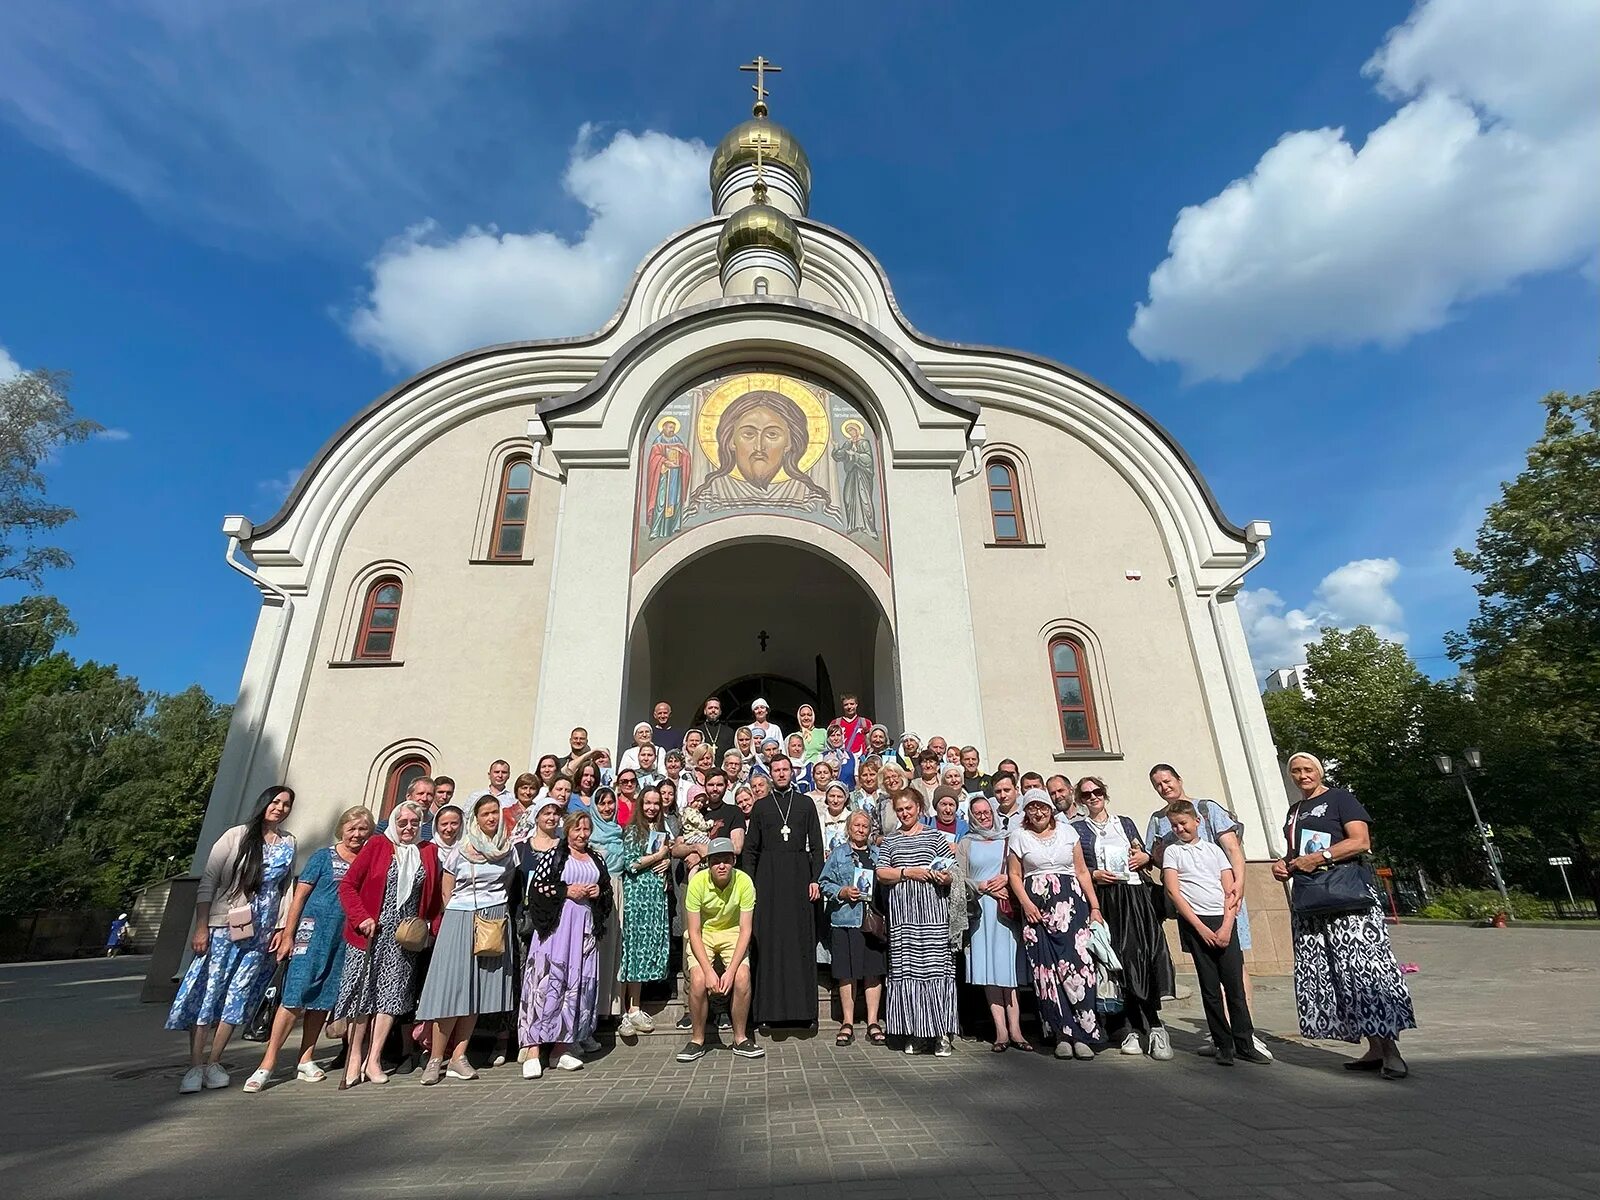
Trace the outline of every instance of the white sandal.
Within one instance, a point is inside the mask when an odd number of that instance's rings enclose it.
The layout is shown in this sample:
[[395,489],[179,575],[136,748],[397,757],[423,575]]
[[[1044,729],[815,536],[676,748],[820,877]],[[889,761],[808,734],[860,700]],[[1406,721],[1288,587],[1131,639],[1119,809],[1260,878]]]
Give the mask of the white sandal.
[[243,1091],[247,1093],[256,1093],[262,1090],[271,1078],[271,1072],[265,1069],[257,1069],[249,1077],[243,1086]]
[[314,1062],[304,1062],[297,1065],[296,1077],[299,1081],[310,1082],[320,1082],[326,1078],[326,1073]]

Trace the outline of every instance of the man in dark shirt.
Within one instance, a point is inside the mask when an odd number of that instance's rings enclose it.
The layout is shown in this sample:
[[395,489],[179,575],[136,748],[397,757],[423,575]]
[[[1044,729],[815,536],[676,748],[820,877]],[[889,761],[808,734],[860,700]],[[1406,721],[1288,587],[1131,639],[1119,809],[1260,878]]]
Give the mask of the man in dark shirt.
[[580,759],[589,754],[591,749],[588,744],[588,737],[587,730],[582,727],[576,727],[571,732],[569,739],[570,752],[558,760],[558,769],[565,772],[574,759]]
[[672,712],[670,704],[664,701],[658,701],[653,708],[653,720],[651,730],[651,741],[663,754],[670,750],[681,749],[684,735],[671,727],[670,722]]
[[747,822],[746,815],[735,804],[724,802],[727,786],[726,777],[720,769],[707,771],[705,785],[706,793],[702,811],[709,825],[708,835],[712,838],[727,837],[733,842],[736,852],[742,854]]
[[733,746],[733,727],[721,720],[721,701],[713,695],[705,701],[702,721],[696,728],[700,731],[705,742],[714,748],[716,761],[720,762],[724,752]]

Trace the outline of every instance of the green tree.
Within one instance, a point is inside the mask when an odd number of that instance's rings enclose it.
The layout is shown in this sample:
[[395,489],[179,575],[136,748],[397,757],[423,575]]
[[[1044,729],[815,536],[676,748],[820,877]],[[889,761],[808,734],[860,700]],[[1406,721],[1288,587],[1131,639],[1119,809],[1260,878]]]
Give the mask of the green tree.
[[38,587],[45,569],[70,566],[70,556],[60,547],[40,543],[41,536],[73,520],[73,509],[46,501],[41,466],[63,445],[83,441],[102,428],[98,423],[77,417],[67,397],[67,377],[60,372],[30,371],[0,382],[0,582],[11,580]]

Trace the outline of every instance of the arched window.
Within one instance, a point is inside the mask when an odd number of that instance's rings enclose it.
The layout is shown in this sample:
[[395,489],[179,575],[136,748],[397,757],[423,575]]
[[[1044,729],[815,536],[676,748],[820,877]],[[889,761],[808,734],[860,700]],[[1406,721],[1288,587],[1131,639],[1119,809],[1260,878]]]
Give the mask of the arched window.
[[1064,747],[1097,749],[1100,745],[1084,649],[1075,639],[1059,635],[1050,642],[1049,649],[1053,690],[1061,727]]
[[356,645],[355,657],[358,661],[389,660],[393,654],[402,594],[402,584],[398,578],[390,576],[379,579],[369,586],[363,608]]
[[1025,541],[1025,536],[1016,468],[1012,462],[1003,458],[993,458],[987,464],[987,481],[995,542],[1000,543],[1019,543]]
[[514,457],[506,461],[501,475],[491,553],[495,559],[522,559],[531,501],[531,490],[533,474],[531,460],[526,457]]
[[416,755],[409,755],[394,763],[387,774],[380,818],[387,818],[395,805],[405,798],[412,782],[431,773],[431,765],[426,758]]

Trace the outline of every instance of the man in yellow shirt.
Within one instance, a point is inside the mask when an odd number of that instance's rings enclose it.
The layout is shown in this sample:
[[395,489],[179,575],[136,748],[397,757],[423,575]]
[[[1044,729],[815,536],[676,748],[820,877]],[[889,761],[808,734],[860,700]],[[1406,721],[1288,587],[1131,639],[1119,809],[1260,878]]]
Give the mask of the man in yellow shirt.
[[677,1055],[677,1062],[694,1063],[706,1053],[705,1035],[710,993],[731,997],[732,1051],[743,1058],[761,1058],[766,1052],[748,1034],[751,982],[747,957],[751,939],[756,898],[753,880],[736,866],[737,852],[730,838],[714,838],[707,847],[707,868],[691,878],[685,897],[685,954],[692,1025],[691,1039]]

